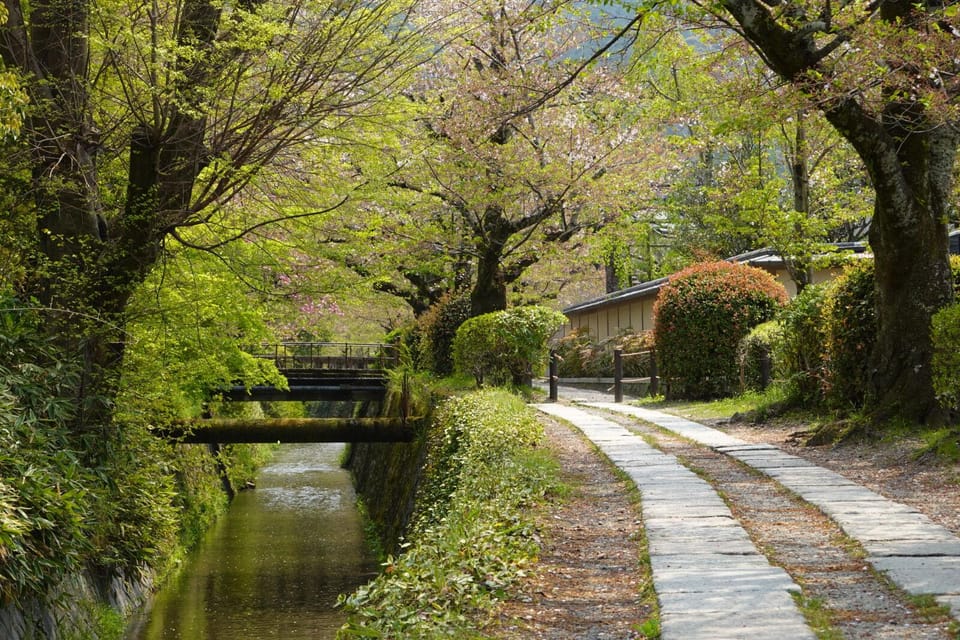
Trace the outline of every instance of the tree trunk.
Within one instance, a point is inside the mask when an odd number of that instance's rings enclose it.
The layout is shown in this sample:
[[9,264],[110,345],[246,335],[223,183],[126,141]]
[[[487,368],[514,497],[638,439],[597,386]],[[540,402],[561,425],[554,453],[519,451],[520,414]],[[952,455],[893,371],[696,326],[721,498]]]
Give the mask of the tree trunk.
[[502,271],[500,251],[497,246],[489,247],[481,254],[477,264],[477,278],[471,293],[471,317],[497,311],[505,310],[507,306],[507,287]]
[[931,361],[933,350],[930,328],[932,314],[954,299],[948,249],[948,207],[951,197],[953,164],[957,146],[952,133],[915,134],[900,143],[899,151],[902,180],[899,184],[881,183],[877,185],[877,197],[869,241],[874,253],[877,291],[878,339],[871,363],[871,387],[868,391],[878,417],[898,416],[925,423],[936,423],[946,418],[933,393]]
[[932,315],[954,299],[948,248],[949,204],[952,198],[953,172],[959,137],[949,125],[932,125],[926,130],[904,127],[900,105],[890,103],[880,123],[849,103],[842,102],[825,114],[854,146],[867,166],[877,196],[869,237],[875,260],[878,330],[876,346],[871,358],[868,410],[881,420],[896,416],[915,422],[937,423],[946,417],[933,392],[931,365],[933,350],[930,329]]
[[[954,122],[940,120],[947,115],[929,111],[923,100],[897,84],[905,79],[892,68],[883,81],[881,110],[855,93],[838,93],[831,85],[831,47],[846,41],[839,37],[824,46],[818,31],[796,26],[757,0],[721,0],[770,69],[813,96],[829,121],[854,147],[865,164],[877,196],[869,238],[875,261],[878,326],[877,346],[870,359],[869,410],[880,420],[896,416],[914,422],[937,422],[946,415],[936,400],[932,384],[931,315],[953,299],[948,252],[948,224],[958,137]],[[880,16],[901,43],[924,38],[925,5],[905,0],[891,0],[880,4]],[[833,17],[827,4],[825,19]]]

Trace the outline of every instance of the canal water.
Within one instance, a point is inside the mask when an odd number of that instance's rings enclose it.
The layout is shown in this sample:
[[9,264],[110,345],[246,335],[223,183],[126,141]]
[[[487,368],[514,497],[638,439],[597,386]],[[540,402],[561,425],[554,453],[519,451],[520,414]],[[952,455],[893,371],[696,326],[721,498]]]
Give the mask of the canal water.
[[363,534],[349,473],[339,468],[339,457],[344,445],[334,444],[282,445],[272,462],[261,470],[255,489],[239,493],[226,514],[187,561],[187,566],[156,597],[150,611],[132,626],[127,640],[258,640],[268,638],[289,640],[333,638],[343,621],[343,613],[333,607],[339,593],[349,593],[374,576],[377,566],[364,547]]

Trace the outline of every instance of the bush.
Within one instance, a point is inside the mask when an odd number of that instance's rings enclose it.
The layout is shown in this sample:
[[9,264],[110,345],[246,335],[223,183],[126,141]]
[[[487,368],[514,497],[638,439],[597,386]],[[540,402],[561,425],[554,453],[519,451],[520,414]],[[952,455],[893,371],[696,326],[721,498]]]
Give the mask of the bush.
[[453,373],[454,367],[452,345],[458,329],[470,316],[470,299],[468,294],[448,292],[419,318],[417,326],[420,339],[417,348],[419,367],[440,376],[447,376]]
[[605,354],[592,340],[588,329],[578,327],[558,340],[553,347],[558,359],[558,376],[569,378],[597,377],[603,374],[597,373],[597,363]]
[[939,310],[932,318],[932,338],[934,347],[933,366],[933,377],[934,389],[940,402],[944,407],[955,410],[960,408],[960,302]]
[[862,260],[847,268],[832,284],[825,305],[826,332],[825,365],[827,370],[826,401],[834,407],[856,409],[863,406],[868,388],[870,359],[876,342],[877,326],[873,261]]
[[769,273],[757,268],[722,261],[694,265],[675,274],[661,290],[654,307],[655,328],[654,333],[661,374],[671,396],[698,399],[729,395],[738,385],[737,349],[740,341],[753,326],[772,318],[776,311],[787,299],[786,291]]
[[567,320],[563,314],[543,307],[531,306],[495,312],[471,318],[462,324],[454,341],[454,360],[457,371],[473,375],[480,387],[488,380],[495,384],[511,383],[518,386],[529,382],[535,370],[545,366],[548,354],[547,339]]
[[782,340],[782,327],[777,321],[769,321],[756,326],[742,339],[738,348],[738,360],[740,372],[740,383],[741,391],[763,391],[777,373],[774,368],[773,353],[774,345]]
[[773,358],[776,370],[791,388],[791,395],[800,402],[818,402],[822,400],[826,373],[825,358],[827,335],[827,323],[825,317],[825,304],[831,288],[826,285],[809,285],[778,313],[778,319],[782,328],[781,336],[774,346]]
[[[613,359],[612,353],[614,349],[621,349],[624,354],[631,354],[654,349],[654,331],[633,332],[628,331],[610,339],[601,345],[605,350],[609,350]],[[643,357],[628,357],[623,360],[623,375],[627,378],[649,377],[651,373],[651,359],[643,355]]]

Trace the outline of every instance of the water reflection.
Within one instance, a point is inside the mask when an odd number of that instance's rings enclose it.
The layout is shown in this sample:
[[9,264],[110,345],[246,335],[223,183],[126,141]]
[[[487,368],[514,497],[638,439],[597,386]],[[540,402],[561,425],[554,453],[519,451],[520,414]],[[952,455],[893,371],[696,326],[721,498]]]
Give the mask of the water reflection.
[[287,640],[332,638],[343,619],[333,607],[339,593],[350,592],[368,579],[377,566],[362,548],[362,530],[348,473],[336,466],[342,444],[283,445],[274,462],[262,470],[256,490],[239,493],[227,516],[218,524],[178,578],[157,597],[151,612],[128,637],[132,640],[240,640],[270,638]]

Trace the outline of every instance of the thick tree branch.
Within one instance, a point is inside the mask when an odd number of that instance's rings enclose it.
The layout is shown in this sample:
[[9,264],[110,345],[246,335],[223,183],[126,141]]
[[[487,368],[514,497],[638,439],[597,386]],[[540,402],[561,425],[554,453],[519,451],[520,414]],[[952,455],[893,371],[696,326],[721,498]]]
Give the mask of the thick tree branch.
[[203,245],[193,243],[183,238],[176,228],[171,229],[169,233],[179,242],[185,246],[193,249],[205,251],[212,251],[242,238],[259,229],[279,223],[322,215],[338,209],[348,201],[349,197],[345,196],[340,201],[328,208],[303,213],[280,216],[251,225],[232,235],[213,244]]

